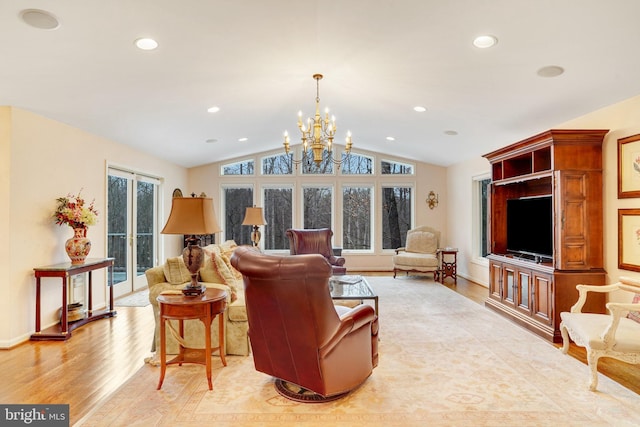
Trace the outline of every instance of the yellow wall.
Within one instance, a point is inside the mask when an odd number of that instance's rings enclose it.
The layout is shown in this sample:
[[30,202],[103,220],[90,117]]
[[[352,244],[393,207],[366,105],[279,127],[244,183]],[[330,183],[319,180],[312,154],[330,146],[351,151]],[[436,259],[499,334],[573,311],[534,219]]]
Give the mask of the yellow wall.
[[[35,283],[33,268],[68,261],[63,244],[73,234],[69,227],[55,225],[52,218],[56,198],[80,191],[89,200],[94,198],[99,212],[98,224],[89,228],[88,236],[92,241],[91,257],[104,257],[106,253],[106,170],[108,162],[126,166],[138,171],[164,177],[164,210],[169,212],[172,188],[184,186],[187,181],[186,169],[119,144],[18,108],[0,107],[0,230],[2,237],[2,248],[0,252],[0,292],[3,296],[0,303],[0,348],[10,347],[28,338],[35,329]],[[42,284],[43,326],[57,322],[57,309],[61,306],[61,280],[45,279]],[[100,286],[94,286],[93,299],[94,308],[105,307],[106,290]],[[104,270],[94,273],[95,283],[105,283]],[[178,251],[179,241],[171,237],[172,250]]]

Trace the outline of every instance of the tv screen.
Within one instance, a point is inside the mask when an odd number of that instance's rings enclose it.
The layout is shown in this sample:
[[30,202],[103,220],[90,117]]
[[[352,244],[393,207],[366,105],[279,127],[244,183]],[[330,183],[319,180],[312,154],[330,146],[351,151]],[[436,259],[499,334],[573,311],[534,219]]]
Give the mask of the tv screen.
[[549,257],[553,257],[553,226],[552,215],[553,209],[551,196],[546,196],[542,197],[537,197],[514,199],[507,200],[507,249],[509,252]]

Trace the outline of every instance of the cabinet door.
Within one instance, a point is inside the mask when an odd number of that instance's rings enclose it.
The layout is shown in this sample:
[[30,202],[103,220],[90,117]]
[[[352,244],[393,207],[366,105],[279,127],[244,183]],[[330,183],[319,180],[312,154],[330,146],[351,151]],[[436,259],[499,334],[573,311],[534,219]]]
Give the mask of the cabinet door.
[[502,264],[490,262],[489,293],[490,297],[496,300],[501,301],[501,290],[502,268]]
[[502,301],[506,304],[515,305],[515,289],[517,277],[516,273],[516,269],[507,265],[503,265],[502,286]]
[[554,294],[553,289],[553,279],[551,275],[533,272],[532,293],[532,301],[533,305],[532,316],[538,321],[547,325],[552,325],[553,317]]
[[532,275],[531,271],[517,269],[517,280],[515,284],[515,296],[516,308],[530,316],[532,305],[531,303]]
[[587,173],[579,171],[556,171],[556,199],[555,210],[556,230],[555,234],[556,268],[563,270],[579,270],[591,268],[588,261],[588,220],[598,221],[598,218],[588,218],[588,192],[589,182]]

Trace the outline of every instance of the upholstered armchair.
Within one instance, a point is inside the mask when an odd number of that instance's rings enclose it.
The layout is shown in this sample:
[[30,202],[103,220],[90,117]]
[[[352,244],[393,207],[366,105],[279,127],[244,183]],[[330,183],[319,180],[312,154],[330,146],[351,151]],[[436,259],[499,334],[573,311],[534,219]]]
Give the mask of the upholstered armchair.
[[405,271],[408,276],[408,272],[425,273],[433,273],[435,281],[438,279],[439,262],[437,253],[440,237],[440,232],[428,226],[420,226],[408,231],[404,247],[397,248],[393,257],[394,279],[398,271]]
[[335,306],[330,296],[329,283],[331,268],[324,257],[318,254],[293,256],[279,256],[264,254],[241,246],[232,254],[231,263],[243,276],[246,306],[249,325],[249,339],[256,370],[275,377],[278,392],[288,398],[304,401],[336,398],[360,386],[371,374],[378,361],[378,321],[373,308],[369,305],[359,305],[354,308]]
[[[570,312],[560,312],[561,321],[560,328],[563,340],[562,352],[567,354],[571,338],[577,345],[586,348],[588,365],[590,369],[590,376],[589,389],[595,391],[598,383],[597,366],[600,357],[610,357],[630,363],[640,363],[640,281],[624,277],[620,277],[620,282],[605,286],[577,285],[579,296],[575,305],[571,307]],[[616,300],[623,299],[631,302],[608,302],[606,306],[609,314],[581,313],[589,292],[606,293],[610,295],[616,292]]]
[[320,229],[290,229],[286,231],[290,244],[290,255],[315,254],[321,254],[329,263],[332,267],[332,275],[346,275],[345,258],[334,256],[331,240],[333,235],[333,230],[326,228]]

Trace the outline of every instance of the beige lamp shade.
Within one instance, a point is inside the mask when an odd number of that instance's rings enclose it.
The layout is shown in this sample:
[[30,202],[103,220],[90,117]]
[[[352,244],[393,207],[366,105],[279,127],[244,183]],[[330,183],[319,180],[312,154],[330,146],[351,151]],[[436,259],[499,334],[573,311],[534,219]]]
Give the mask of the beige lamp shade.
[[244,219],[242,225],[265,225],[267,224],[261,207],[257,207],[247,207],[246,210]]
[[166,224],[161,233],[164,234],[174,234],[197,235],[212,234],[222,231],[216,220],[212,198],[194,197],[174,197],[172,200],[172,206],[170,214]]

